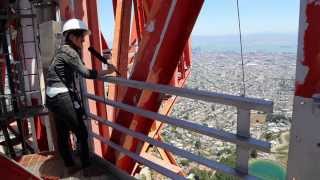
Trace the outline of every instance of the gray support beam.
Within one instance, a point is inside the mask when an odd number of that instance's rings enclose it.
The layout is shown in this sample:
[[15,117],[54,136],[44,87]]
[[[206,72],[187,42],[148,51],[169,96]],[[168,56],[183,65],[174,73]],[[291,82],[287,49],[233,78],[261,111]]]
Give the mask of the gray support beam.
[[99,140],[103,143],[109,146],[118,151],[123,153],[128,156],[140,163],[145,165],[153,169],[162,174],[175,180],[187,180],[184,177],[176,174],[170,170],[159,165],[140,156],[135,153],[134,153],[111,141],[106,140],[105,138],[101,136],[91,132],[89,132],[89,135]]
[[[250,138],[250,112],[249,110],[239,109],[237,111],[237,135],[240,137],[246,138]],[[241,172],[247,174],[248,172],[248,164],[249,160],[250,148],[249,147],[245,147],[241,145],[237,145],[236,152],[236,157],[237,155],[236,162],[236,169]]]
[[153,145],[167,150],[174,154],[188,159],[216,170],[227,174],[235,176],[240,177],[247,180],[250,179],[256,179],[255,177],[241,173],[240,171],[240,173],[235,169],[228,166],[220,163],[216,161],[207,159],[200,156],[195,155],[187,151],[178,148],[173,146],[154,139],[145,135],[141,133],[135,132],[129,129],[119,125],[103,119],[103,118],[97,116],[90,113],[90,117],[95,120],[101,123],[111,127],[122,132],[140,140],[148,143]]
[[257,110],[269,113],[273,111],[273,102],[268,100],[238,96],[211,92],[201,90],[197,90],[184,88],[180,88],[164,85],[155,84],[132,80],[127,80],[123,78],[115,77],[105,77],[99,79],[106,82],[119,84],[122,85],[139,89],[144,89],[151,90],[157,92],[165,93],[183,97],[216,103],[232,106],[245,109],[250,109]]
[[133,113],[152,119],[155,119],[161,122],[169,124],[193,131],[212,137],[222,140],[234,143],[240,145],[244,147],[248,147],[259,150],[265,152],[270,152],[271,145],[267,142],[262,141],[252,138],[246,138],[238,136],[234,134],[213,128],[211,128],[194,123],[162,115],[161,114],[145,110],[132,106],[118,102],[113,101],[99,97],[90,94],[86,94],[87,97],[94,100],[105,103],[105,104],[119,108],[127,111]]

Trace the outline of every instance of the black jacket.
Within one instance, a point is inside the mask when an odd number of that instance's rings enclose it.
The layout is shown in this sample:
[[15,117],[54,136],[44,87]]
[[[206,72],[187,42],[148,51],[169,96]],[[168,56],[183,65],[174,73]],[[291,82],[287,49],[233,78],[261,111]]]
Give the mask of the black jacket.
[[70,90],[75,90],[74,79],[76,73],[77,73],[86,78],[91,79],[96,79],[97,77],[97,71],[88,69],[85,67],[83,62],[80,57],[80,52],[76,50],[77,49],[72,46],[67,44],[65,44],[57,50],[52,62],[48,70],[47,81],[46,79],[47,86],[54,87],[63,87],[68,86],[66,87]]

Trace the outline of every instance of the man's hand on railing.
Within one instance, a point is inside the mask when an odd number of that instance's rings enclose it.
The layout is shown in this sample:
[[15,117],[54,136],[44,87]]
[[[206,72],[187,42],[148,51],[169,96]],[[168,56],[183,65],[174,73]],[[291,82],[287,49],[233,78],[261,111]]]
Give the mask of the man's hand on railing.
[[103,54],[103,57],[108,60],[110,60],[112,58],[112,54],[110,53],[106,53],[108,54]]
[[98,77],[102,77],[108,74],[110,74],[114,72],[116,72],[116,70],[115,66],[111,65],[113,64],[108,64],[108,69],[107,70],[103,70],[98,72]]
[[115,66],[111,64],[108,64],[108,69],[107,70],[109,73],[110,74],[114,72],[117,72],[117,70]]

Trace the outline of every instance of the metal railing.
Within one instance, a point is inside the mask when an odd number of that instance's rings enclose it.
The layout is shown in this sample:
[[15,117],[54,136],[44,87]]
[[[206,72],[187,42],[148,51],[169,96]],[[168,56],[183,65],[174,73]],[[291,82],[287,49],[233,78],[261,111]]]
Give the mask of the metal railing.
[[[129,80],[117,77],[107,77],[99,79],[105,82],[112,83],[138,89],[150,90],[156,92],[169,94],[188,98],[198,100],[237,107],[237,133],[235,134],[183,120],[163,115],[156,112],[152,112],[119,102],[114,101],[83,92],[83,97],[115,107],[147,118],[152,119],[205,135],[214,138],[236,144],[236,168],[230,167],[216,161],[199,156],[174,146],[154,139],[143,134],[114,123],[87,111],[89,117],[93,120],[113,128],[121,132],[160,148],[166,149],[176,155],[201,164],[218,171],[244,179],[255,179],[257,178],[248,174],[248,169],[249,155],[251,150],[259,150],[265,152],[270,152],[271,144],[267,142],[255,139],[250,137],[250,110],[256,110],[271,113],[273,109],[273,102],[266,100],[236,96],[199,90],[188,89],[156,84],[147,83],[139,81]],[[131,152],[95,133],[89,132],[90,135],[95,138],[128,156],[140,163],[147,166],[164,175],[173,179],[185,179],[185,178],[164,167],[144,158],[138,154]]]

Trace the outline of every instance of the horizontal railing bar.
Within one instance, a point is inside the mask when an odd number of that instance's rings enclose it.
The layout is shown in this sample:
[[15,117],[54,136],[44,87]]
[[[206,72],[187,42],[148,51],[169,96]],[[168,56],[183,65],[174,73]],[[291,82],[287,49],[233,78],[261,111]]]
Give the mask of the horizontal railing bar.
[[38,73],[31,73],[29,74],[23,74],[23,76],[38,76]]
[[22,41],[23,44],[34,43],[36,42],[34,41]]
[[28,10],[32,10],[32,8],[21,8],[19,9],[14,9],[17,11],[23,11]]
[[133,137],[141,140],[158,147],[168,150],[174,154],[188,159],[204,165],[215,170],[231,175],[243,178],[244,179],[257,179],[254,177],[249,175],[245,175],[241,174],[235,170],[235,169],[221,163],[198,156],[191,153],[187,151],[183,150],[171,145],[156,140],[145,135],[141,133],[136,132],[117,124],[111,122],[104,119],[103,118],[90,113],[89,116],[90,117],[95,120],[105,125],[109,126],[113,128],[129,135]]
[[262,141],[252,138],[248,138],[240,137],[234,134],[213,128],[211,128],[194,123],[162,115],[161,114],[149,111],[132,106],[118,102],[113,101],[100,97],[90,94],[86,94],[84,95],[91,99],[122,109],[132,113],[138,114],[145,117],[163,122],[169,124],[184,128],[190,130],[209,136],[215,138],[226,141],[252,149],[256,149],[265,152],[270,152],[271,145],[267,142]]
[[36,90],[32,91],[22,91],[25,93],[21,93],[9,94],[0,94],[0,98],[7,97],[17,97],[24,96],[30,94],[40,93],[40,91],[39,90]]
[[33,24],[28,24],[26,25],[21,25],[22,29],[27,29],[25,28],[33,27]]
[[106,82],[118,84],[134,88],[141,89],[146,89],[158,92],[170,94],[204,101],[209,102],[222,104],[226,105],[235,106],[241,108],[241,109],[258,110],[265,112],[273,112],[273,103],[272,101],[254,98],[245,97],[230,95],[225,94],[192,89],[182,88],[173,87],[166,85],[147,83],[140,81],[131,80],[127,80],[123,78],[107,76],[100,79]]
[[182,180],[186,180],[186,178],[182,176],[176,174],[168,169],[165,168],[153,162],[141,157],[134,153],[112,142],[105,139],[99,135],[95,134],[96,133],[89,132],[89,136],[90,135],[96,138],[102,142],[102,143],[106,144],[111,147],[117,150],[118,151],[123,153],[140,163],[145,165],[155,170],[164,175],[173,179]]

